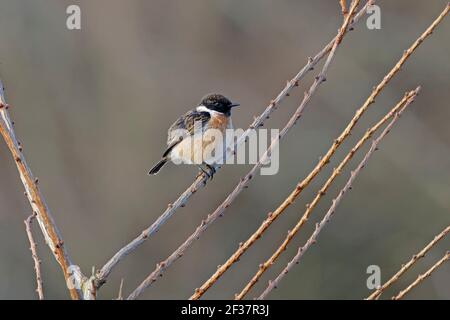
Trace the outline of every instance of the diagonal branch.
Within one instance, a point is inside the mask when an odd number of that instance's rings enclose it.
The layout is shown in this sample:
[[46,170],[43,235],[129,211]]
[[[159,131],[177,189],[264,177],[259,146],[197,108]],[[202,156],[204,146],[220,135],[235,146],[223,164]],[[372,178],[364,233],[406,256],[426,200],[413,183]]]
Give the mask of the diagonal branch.
[[41,271],[40,266],[41,262],[37,254],[36,245],[32,232],[31,227],[31,222],[35,216],[34,214],[30,216],[25,220],[24,220],[26,231],[30,245],[30,249],[32,254],[32,256],[34,263],[34,267],[36,275],[37,288],[36,291],[38,294],[39,300],[44,300],[43,288],[42,281]]
[[[280,282],[296,264],[298,264],[303,255],[316,241],[319,234],[323,228],[330,220],[335,212],[343,197],[352,187],[354,181],[363,168],[365,167],[369,159],[376,150],[381,141],[389,132],[405,108],[413,102],[421,87],[419,87],[414,91],[409,92],[411,93],[405,95],[406,99],[405,98],[396,105],[387,116],[392,119],[390,122],[378,137],[372,143],[371,147],[354,171],[352,171],[349,179],[333,201],[331,206],[321,221],[317,224],[314,232],[306,242],[305,245],[299,248],[297,253],[294,257],[274,280],[269,282],[268,286],[258,298],[260,300],[265,299],[270,292],[278,286]],[[346,157],[341,164],[352,157],[352,155],[357,148],[370,138],[371,134],[384,122],[380,121],[379,123],[367,131],[366,135],[357,144]],[[341,170],[341,165],[340,165],[337,170]]]
[[402,265],[401,269],[395,274],[384,284],[379,288],[373,292],[370,296],[365,299],[368,300],[374,300],[379,298],[382,293],[396,281],[409,269],[420,259],[424,257],[427,252],[433,247],[450,232],[450,224],[441,232],[428,244],[418,253],[412,256],[412,257],[406,264]]
[[[37,182],[32,173],[28,165],[22,152],[22,148],[17,139],[14,131],[13,124],[9,116],[7,104],[5,98],[3,85],[0,80],[0,132],[3,137],[19,171],[20,177],[25,189],[25,193],[35,214],[41,230],[44,236],[46,242],[60,266],[67,283],[72,283],[71,280],[73,277],[83,279],[81,272],[75,274],[68,269],[72,264],[65,248],[63,240],[47,206],[46,202],[38,187]],[[70,286],[69,291],[72,299],[79,299],[83,296],[80,291]]]
[[[198,176],[191,186],[172,204],[170,204],[166,210],[152,225],[141,232],[141,234],[134,239],[119,251],[98,271],[94,280],[97,289],[104,283],[114,267],[127,255],[133,251],[144,242],[152,235],[181,207],[185,206],[188,201],[193,194],[206,185],[207,178],[205,174]],[[235,144],[235,147],[245,141],[254,129],[261,127],[285,97],[289,96],[292,89],[298,85],[299,81],[301,81],[309,71],[313,70],[314,66],[328,53],[332,50],[333,46],[338,38],[334,38],[318,53],[312,58],[308,58],[308,63],[290,80],[279,94],[253,122],[249,127],[239,138]],[[348,26],[347,30],[350,30],[355,23],[366,13],[367,6],[373,4],[374,0],[369,0],[362,10],[353,18],[353,23]]]
[[278,206],[276,210],[268,214],[268,217],[264,220],[260,226],[245,242],[240,244],[239,248],[231,255],[225,263],[221,265],[218,269],[199,289],[191,298],[195,299],[199,297],[215,283],[221,275],[227,271],[264,233],[275,220],[296,200],[301,193],[317,175],[329,162],[331,158],[355,125],[364,112],[375,102],[375,99],[389,82],[401,68],[405,62],[414,51],[425,39],[429,35],[448,12],[447,8],[433,23],[413,44],[409,49],[405,51],[402,57],[390,71],[374,89],[362,106],[358,110],[353,118],[339,137],[335,140],[330,148],[325,155],[321,157],[314,169],[309,173],[307,177],[302,180],[285,200]]
[[307,105],[321,83],[325,82],[325,76],[330,64],[333,59],[338,46],[347,30],[351,18],[356,9],[359,0],[355,1],[351,11],[339,31],[329,55],[326,60],[323,68],[305,95],[301,103],[284,128],[280,132],[279,136],[272,140],[271,144],[259,160],[247,174],[244,178],[242,178],[235,188],[225,200],[213,213],[208,216],[188,239],[164,261],[158,264],[156,268],[130,295],[127,299],[135,299],[149,286],[154,283],[171,264],[183,255],[186,249],[191,246],[194,241],[199,238],[204,231],[219,217],[223,215],[223,213],[229,206],[245,188],[245,187],[253,177],[262,164],[267,163],[270,159],[271,152],[278,146],[278,140],[281,140],[296,123],[302,115],[304,109]]
[[368,130],[365,134],[350,151],[342,161],[333,171],[331,175],[317,193],[312,202],[306,205],[306,209],[304,213],[293,229],[289,231],[285,239],[278,249],[274,252],[270,258],[260,265],[256,273],[240,293],[236,295],[236,299],[242,299],[256,283],[265,271],[270,268],[282,253],[286,250],[287,246],[300,229],[308,220],[313,210],[324,196],[334,181],[340,174],[345,166],[351,159],[354,155],[372,135],[372,134],[397,112],[402,108],[405,103],[417,95],[419,88],[406,94],[400,102],[374,126]]
[[395,296],[391,299],[396,300],[397,300],[401,299],[415,287],[421,282],[431,275],[431,274],[443,264],[447,261],[450,260],[450,251],[447,251],[445,255],[429,269],[423,274],[419,275],[414,282],[409,285],[408,287],[401,291]]

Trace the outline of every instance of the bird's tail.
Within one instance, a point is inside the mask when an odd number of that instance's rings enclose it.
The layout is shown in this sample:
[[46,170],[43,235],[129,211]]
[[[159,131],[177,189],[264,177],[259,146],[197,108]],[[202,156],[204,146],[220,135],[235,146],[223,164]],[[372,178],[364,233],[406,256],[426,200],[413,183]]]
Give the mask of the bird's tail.
[[157,174],[160,170],[166,163],[168,161],[167,157],[163,157],[149,172],[149,175],[153,175]]

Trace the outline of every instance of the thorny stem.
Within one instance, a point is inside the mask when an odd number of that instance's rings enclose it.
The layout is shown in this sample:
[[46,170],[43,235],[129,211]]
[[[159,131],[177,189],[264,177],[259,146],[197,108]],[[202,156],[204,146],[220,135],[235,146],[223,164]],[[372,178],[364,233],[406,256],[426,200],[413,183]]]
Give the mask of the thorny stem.
[[74,278],[78,279],[81,284],[84,280],[84,276],[79,272],[71,272],[69,268],[72,264],[64,245],[64,243],[43,196],[40,192],[38,186],[37,181],[34,177],[30,169],[22,152],[22,147],[17,140],[12,123],[9,116],[7,103],[5,98],[3,85],[0,80],[0,132],[8,147],[18,169],[22,183],[25,189],[25,194],[30,204],[38,222],[46,242],[62,270],[65,279],[68,285],[69,292],[72,299],[81,299],[83,295],[81,291],[69,285]]
[[408,270],[420,259],[424,257],[428,251],[432,248],[450,232],[450,224],[441,232],[429,243],[418,253],[413,255],[412,257],[406,264],[402,265],[401,269],[391,277],[388,281],[366,298],[366,300],[371,300],[378,299],[382,293],[396,281]]
[[405,50],[403,55],[396,64],[377,86],[374,87],[372,92],[365,102],[357,111],[354,117],[342,133],[334,142],[326,154],[322,156],[313,170],[309,173],[307,177],[302,180],[285,200],[274,211],[269,213],[267,217],[256,231],[244,242],[238,248],[227,260],[197,291],[191,298],[195,299],[199,297],[198,293],[202,294],[217,281],[219,277],[229,269],[246,251],[250,247],[260,238],[269,227],[298,197],[301,193],[325,166],[329,163],[330,159],[336,150],[362,115],[375,100],[378,95],[401,68],[405,62],[418,46],[431,34],[434,29],[448,12],[448,6],[422,35],[414,42],[408,50]]
[[280,254],[286,249],[287,245],[292,238],[306,219],[313,208],[327,188],[338,174],[353,156],[354,153],[371,137],[374,132],[390,118],[393,118],[390,122],[378,137],[372,143],[371,147],[354,171],[352,171],[347,182],[332,202],[331,206],[319,224],[317,224],[314,232],[306,242],[305,245],[299,248],[297,253],[294,257],[276,278],[272,281],[270,281],[267,287],[257,299],[265,299],[270,292],[277,287],[280,282],[291,269],[294,265],[298,264],[303,255],[316,241],[319,234],[323,228],[331,219],[343,197],[352,187],[354,181],[363,168],[365,167],[369,159],[376,150],[380,142],[389,132],[403,111],[413,102],[420,90],[420,86],[414,90],[406,93],[404,98],[381,120],[376,125],[369,129],[366,133],[351,150],[337,168],[333,172],[329,179],[319,191],[316,197],[308,207],[305,213],[280,247],[276,251],[276,252],[263,266],[270,266],[275,260],[274,256]]
[[447,251],[445,255],[438,261],[429,269],[424,273],[418,276],[415,281],[408,286],[408,287],[401,291],[395,296],[391,299],[396,300],[397,300],[401,299],[415,287],[421,282],[431,275],[432,273],[447,261],[450,260],[450,251]]

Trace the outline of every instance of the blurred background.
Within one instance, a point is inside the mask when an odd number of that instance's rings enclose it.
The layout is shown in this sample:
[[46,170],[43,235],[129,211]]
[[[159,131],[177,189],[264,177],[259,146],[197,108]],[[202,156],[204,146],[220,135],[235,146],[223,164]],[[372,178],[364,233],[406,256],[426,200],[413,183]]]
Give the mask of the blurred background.
[[[162,212],[190,184],[198,171],[194,167],[169,165],[158,176],[147,176],[148,169],[158,160],[165,146],[167,128],[178,116],[195,106],[206,92],[221,92],[242,105],[234,113],[234,127],[245,129],[307,61],[333,38],[342,21],[338,1],[253,0],[121,1],[0,0],[0,76],[4,83],[17,135],[63,237],[71,259],[89,275],[93,266],[100,267],[119,249],[155,221]],[[271,228],[203,297],[231,299],[253,275],[259,264],[270,256],[335,166],[367,128],[388,111],[407,91],[422,84],[422,93],[384,141],[338,209],[334,219],[323,230],[316,245],[305,254],[302,261],[269,297],[275,299],[360,299],[368,295],[366,270],[369,265],[379,265],[383,283],[406,261],[449,224],[450,196],[450,89],[450,17],[422,44],[368,111],[328,167]],[[364,18],[343,41],[329,70],[327,80],[312,99],[300,122],[287,135],[280,146],[280,172],[273,176],[257,176],[220,219],[141,297],[147,299],[187,299],[230,255],[309,172],[376,85],[410,45],[440,13],[448,1],[377,1],[381,8],[381,30],[368,30]],[[131,292],[150,272],[191,234],[204,217],[217,207],[251,166],[233,165],[223,169],[152,237],[115,269],[98,296],[102,299],[116,298],[122,277],[125,295]],[[16,168],[2,140],[0,146],[0,299],[35,299],[35,275],[22,220],[31,214]],[[349,175],[363,155],[358,153],[287,250],[247,296],[253,298],[274,278],[308,237]],[[59,268],[44,243],[42,235],[34,223],[46,298],[65,299],[69,297]],[[450,265],[444,265],[407,297],[413,299],[450,299]],[[294,111],[320,67],[316,68],[266,122],[267,128],[281,128]],[[433,264],[450,246],[450,238],[445,239],[383,296],[390,298]],[[72,3],[81,6],[81,30],[66,29],[66,7]]]

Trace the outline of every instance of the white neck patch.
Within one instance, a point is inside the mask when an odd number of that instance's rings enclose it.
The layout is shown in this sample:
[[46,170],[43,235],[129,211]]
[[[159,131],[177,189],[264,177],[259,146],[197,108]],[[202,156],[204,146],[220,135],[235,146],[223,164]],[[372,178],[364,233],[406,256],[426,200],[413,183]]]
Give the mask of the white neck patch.
[[206,107],[202,105],[201,105],[196,108],[196,111],[201,112],[208,112],[211,116],[216,115],[223,115],[225,114],[212,110],[211,110]]

